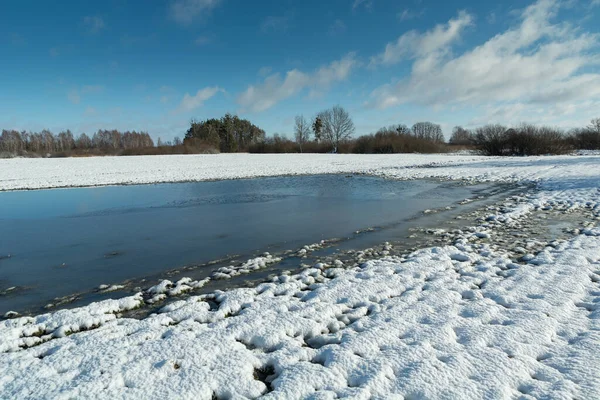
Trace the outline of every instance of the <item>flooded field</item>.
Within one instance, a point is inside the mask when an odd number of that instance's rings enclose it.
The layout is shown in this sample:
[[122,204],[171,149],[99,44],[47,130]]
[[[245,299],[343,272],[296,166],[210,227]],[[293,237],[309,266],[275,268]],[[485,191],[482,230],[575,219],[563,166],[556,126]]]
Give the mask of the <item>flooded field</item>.
[[362,176],[324,175],[316,176],[264,178],[229,181],[26,191],[0,193],[0,312],[11,310],[29,310],[41,307],[53,299],[77,293],[91,292],[100,285],[133,280],[142,281],[147,277],[157,278],[174,270],[196,270],[195,275],[208,275],[214,268],[206,264],[216,260],[243,260],[266,251],[278,253],[326,240],[336,241],[336,248],[359,249],[385,241],[405,238],[409,228],[416,224],[415,218],[427,218],[426,210],[443,209],[468,198],[484,198],[503,189],[492,185],[469,186],[453,183],[420,180],[398,181]]

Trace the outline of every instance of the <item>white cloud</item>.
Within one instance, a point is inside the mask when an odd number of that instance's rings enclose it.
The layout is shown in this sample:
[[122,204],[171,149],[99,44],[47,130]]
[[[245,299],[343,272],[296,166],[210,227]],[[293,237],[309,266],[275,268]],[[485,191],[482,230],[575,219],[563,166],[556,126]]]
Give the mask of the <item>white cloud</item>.
[[488,105],[482,110],[482,114],[474,118],[468,122],[467,126],[471,127],[491,123],[496,123],[514,125],[524,122],[536,124],[541,124],[560,127],[569,129],[570,128],[587,126],[591,119],[597,117],[597,112],[600,106],[600,100],[587,100],[579,102],[545,105],[541,105],[517,102],[513,103],[496,105]]
[[83,24],[90,33],[96,33],[103,29],[105,25],[104,21],[101,17],[97,16],[85,16],[83,19]]
[[297,94],[307,88],[320,91],[325,89],[335,82],[346,80],[357,63],[354,53],[350,53],[344,57],[318,69],[312,73],[305,73],[296,69],[288,71],[283,79],[280,74],[273,74],[267,77],[262,84],[255,86],[251,86],[237,97],[237,102],[246,110],[254,112],[262,112],[272,107],[279,102]]
[[[380,87],[372,93],[372,105],[383,108],[411,102],[438,107],[453,105],[488,106],[490,115],[521,116],[539,109],[549,109],[551,104],[555,113],[578,102],[600,97],[600,76],[592,67],[600,65],[600,56],[593,51],[599,45],[598,34],[584,33],[566,23],[552,23],[562,4],[559,0],[539,0],[521,12],[520,21],[516,26],[498,34],[483,44],[454,57],[451,51],[453,41],[450,29],[438,29],[446,39],[433,40],[430,32],[423,34],[412,33],[411,37],[419,46],[410,45],[402,36],[397,42],[388,46],[382,55],[377,56],[376,61],[381,64],[392,64],[410,56],[414,58],[411,74],[407,79]],[[427,40],[430,45],[422,46]]]
[[191,111],[202,106],[204,102],[215,96],[219,92],[223,90],[216,86],[214,87],[208,87],[198,90],[196,94],[193,96],[187,93],[184,96],[181,102],[177,111],[183,112],[186,111]]
[[211,12],[211,10],[220,4],[221,0],[173,0],[170,5],[170,14],[172,19],[178,23],[184,25],[188,25],[195,19],[203,16]]
[[450,44],[458,40],[465,28],[471,25],[473,21],[473,17],[465,11],[461,11],[457,17],[452,19],[446,24],[438,25],[431,30],[422,34],[414,30],[401,35],[395,42],[391,42],[387,44],[383,53],[382,53],[371,58],[371,66],[382,64],[387,65],[395,64],[405,60],[415,58],[419,61],[433,61],[448,52]]

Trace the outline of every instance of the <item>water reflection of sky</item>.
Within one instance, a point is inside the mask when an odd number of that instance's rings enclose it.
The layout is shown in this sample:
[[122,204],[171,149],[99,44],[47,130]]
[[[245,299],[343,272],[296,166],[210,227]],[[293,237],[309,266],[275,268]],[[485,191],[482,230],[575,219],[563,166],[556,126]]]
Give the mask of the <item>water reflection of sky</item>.
[[32,288],[20,296],[0,297],[0,312],[8,305],[24,304],[93,288],[102,283],[112,283],[176,268],[183,265],[201,263],[235,254],[244,255],[268,248],[284,250],[336,237],[344,237],[357,230],[402,220],[428,208],[440,207],[468,197],[471,189],[428,181],[394,181],[362,176],[325,176],[285,177],[213,182],[44,190],[0,193],[0,254],[11,254],[12,258],[0,260],[0,290],[13,286],[27,286]]

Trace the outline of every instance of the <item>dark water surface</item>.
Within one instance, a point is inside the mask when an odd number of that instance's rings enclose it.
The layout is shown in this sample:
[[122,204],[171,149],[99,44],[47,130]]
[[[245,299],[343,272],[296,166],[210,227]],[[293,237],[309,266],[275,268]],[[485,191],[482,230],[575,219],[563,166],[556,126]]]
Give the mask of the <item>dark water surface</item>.
[[154,275],[186,265],[199,264],[233,255],[250,255],[258,250],[274,252],[293,249],[325,239],[347,237],[357,230],[404,221],[428,209],[439,208],[476,195],[485,185],[471,186],[431,181],[398,181],[362,176],[325,175],[321,176],[285,177],[209,182],[8,192],[0,193],[0,314],[12,309],[20,310],[42,305],[54,298],[92,289],[103,283],[116,283],[129,279]]

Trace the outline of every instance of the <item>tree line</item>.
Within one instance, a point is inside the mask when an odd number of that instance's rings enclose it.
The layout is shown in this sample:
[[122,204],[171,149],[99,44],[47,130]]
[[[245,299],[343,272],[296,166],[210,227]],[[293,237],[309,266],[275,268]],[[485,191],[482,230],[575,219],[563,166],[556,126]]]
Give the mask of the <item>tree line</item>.
[[[440,125],[429,122],[418,122],[410,128],[403,124],[382,128],[374,134],[361,136],[357,138],[352,137],[355,131],[355,127],[349,113],[342,107],[338,105],[328,109],[321,111],[310,122],[302,115],[295,116],[294,135],[295,141],[300,152],[305,150],[321,152],[326,151],[331,152],[378,153],[421,152],[438,152],[445,151],[444,142],[444,136]],[[259,152],[293,150],[291,143],[286,143],[286,139],[276,135],[270,142],[258,147]]]
[[565,154],[575,149],[582,150],[600,150],[600,118],[596,118],[586,127],[565,131],[558,128],[546,126],[538,126],[524,123],[510,128],[500,124],[490,124],[471,130],[456,126],[448,143],[455,145],[471,146],[477,149],[484,155],[497,156],[513,155],[517,156],[555,154]]
[[84,132],[76,138],[69,129],[56,134],[46,130],[35,132],[4,130],[0,136],[0,156],[9,156],[33,154],[44,155],[92,155],[177,154],[229,152],[274,153],[306,152],[321,153],[435,153],[452,151],[459,147],[476,150],[482,154],[496,156],[513,155],[563,154],[576,149],[600,150],[600,118],[594,119],[587,127],[566,131],[552,127],[523,124],[513,127],[496,124],[490,124],[471,130],[458,126],[453,129],[450,139],[446,144],[441,125],[430,122],[418,122],[411,126],[400,124],[384,127],[372,134],[354,137],[355,127],[349,112],[340,105],[319,112],[310,120],[299,114],[294,118],[293,140],[277,134],[267,138],[264,130],[247,120],[231,114],[226,114],[218,119],[192,120],[183,141],[177,137],[165,143],[159,137],[156,144],[147,132],[108,130],[99,130],[90,137]]
[[99,130],[90,137],[84,132],[76,138],[69,129],[56,134],[44,129],[40,132],[33,132],[10,130],[2,130],[0,137],[0,152],[17,155],[29,153],[44,154],[69,153],[76,150],[83,152],[93,150],[115,150],[140,149],[154,146],[154,142],[148,133],[132,131],[121,132],[117,130]]

